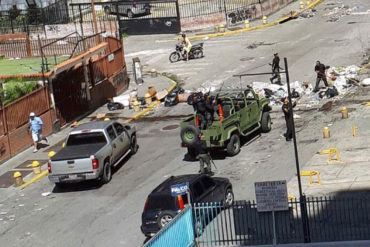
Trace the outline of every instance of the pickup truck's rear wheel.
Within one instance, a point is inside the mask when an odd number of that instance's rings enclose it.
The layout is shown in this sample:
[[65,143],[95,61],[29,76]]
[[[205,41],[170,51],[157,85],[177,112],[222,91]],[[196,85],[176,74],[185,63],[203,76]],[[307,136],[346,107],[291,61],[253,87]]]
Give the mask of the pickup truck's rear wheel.
[[240,151],[240,139],[238,135],[237,134],[233,134],[230,139],[229,143],[228,143],[226,148],[228,155],[233,156],[239,153]]
[[136,135],[133,135],[131,138],[131,154],[135,154],[137,152],[138,148],[137,140]]
[[180,134],[181,136],[182,142],[188,145],[189,146],[191,146],[195,144],[197,140],[198,136],[200,132],[200,131],[196,126],[192,125],[187,125],[182,129]]
[[101,179],[104,184],[109,182],[111,180],[112,176],[111,166],[110,166],[109,162],[105,162],[103,169],[102,179]]
[[263,112],[261,122],[261,131],[264,133],[266,133],[270,131],[271,129],[271,120],[270,116],[268,112]]

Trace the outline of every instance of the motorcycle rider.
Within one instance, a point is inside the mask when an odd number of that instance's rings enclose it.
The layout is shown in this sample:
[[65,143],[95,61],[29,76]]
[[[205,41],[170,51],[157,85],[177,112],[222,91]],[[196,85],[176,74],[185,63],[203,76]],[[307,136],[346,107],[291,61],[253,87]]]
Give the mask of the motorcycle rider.
[[188,38],[187,38],[185,33],[183,33],[182,36],[184,45],[184,49],[186,57],[186,61],[190,60],[189,59],[189,54],[191,50],[192,45],[191,44]]

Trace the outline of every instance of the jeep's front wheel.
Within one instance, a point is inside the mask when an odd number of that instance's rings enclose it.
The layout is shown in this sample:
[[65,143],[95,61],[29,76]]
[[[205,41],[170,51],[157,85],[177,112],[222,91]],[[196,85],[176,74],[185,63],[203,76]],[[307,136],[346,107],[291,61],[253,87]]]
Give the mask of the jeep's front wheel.
[[270,132],[271,128],[271,120],[270,116],[268,112],[263,112],[261,122],[261,131],[264,133]]
[[226,150],[228,155],[233,156],[234,156],[240,152],[240,139],[238,135],[237,134],[233,134],[230,139],[229,143],[227,145]]

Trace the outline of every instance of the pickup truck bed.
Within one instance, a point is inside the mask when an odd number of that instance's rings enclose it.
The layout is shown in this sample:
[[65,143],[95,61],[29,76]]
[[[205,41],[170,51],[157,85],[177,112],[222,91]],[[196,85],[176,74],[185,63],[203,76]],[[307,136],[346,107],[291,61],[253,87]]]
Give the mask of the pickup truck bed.
[[88,158],[93,154],[94,154],[99,150],[105,145],[107,145],[104,143],[100,143],[96,144],[88,144],[84,145],[68,146],[64,148],[54,156],[51,160],[52,161],[70,160]]

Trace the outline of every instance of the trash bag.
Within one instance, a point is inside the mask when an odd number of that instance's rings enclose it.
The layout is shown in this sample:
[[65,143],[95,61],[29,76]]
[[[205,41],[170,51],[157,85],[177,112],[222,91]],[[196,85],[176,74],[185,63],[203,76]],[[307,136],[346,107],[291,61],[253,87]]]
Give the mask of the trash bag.
[[333,87],[327,87],[329,88],[325,91],[325,95],[329,98],[330,98],[334,97],[338,95],[338,91],[335,86],[331,86]]
[[123,104],[116,102],[108,102],[107,107],[109,111],[112,111],[120,109],[124,109],[124,108]]
[[299,98],[300,96],[300,95],[294,88],[291,94],[291,97],[294,98]]
[[178,100],[177,93],[171,92],[171,94],[168,94],[165,98],[165,106],[168,107],[173,106],[178,104]]
[[271,89],[265,88],[264,89],[264,93],[266,98],[271,98],[274,94],[274,93]]

